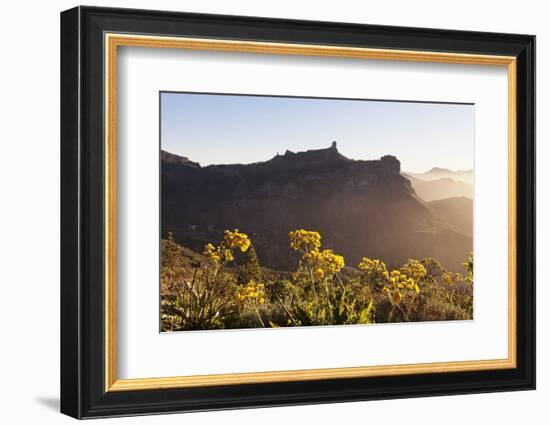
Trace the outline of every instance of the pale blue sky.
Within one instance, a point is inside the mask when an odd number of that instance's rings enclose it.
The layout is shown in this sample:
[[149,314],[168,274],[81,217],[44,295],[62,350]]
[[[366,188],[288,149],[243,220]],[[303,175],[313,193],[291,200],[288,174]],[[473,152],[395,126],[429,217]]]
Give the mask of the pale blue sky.
[[161,146],[164,150],[184,156],[203,165],[216,164],[249,163],[268,160],[279,152],[326,148],[336,139],[340,153],[352,159],[376,159],[387,154],[395,155],[401,162],[403,170],[415,172],[425,171],[435,166],[452,169],[472,169],[474,160],[474,105],[335,99],[176,93],[162,92],[161,97]]

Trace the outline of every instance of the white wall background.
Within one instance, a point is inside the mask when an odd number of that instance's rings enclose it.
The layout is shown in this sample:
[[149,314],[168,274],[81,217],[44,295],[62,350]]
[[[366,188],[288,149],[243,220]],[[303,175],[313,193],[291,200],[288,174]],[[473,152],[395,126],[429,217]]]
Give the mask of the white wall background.
[[[29,423],[68,423],[72,420],[58,413],[59,369],[59,43],[59,12],[78,4],[70,1],[56,0],[48,2],[13,1],[3,5],[0,24],[2,46],[0,72],[0,181],[1,187],[0,232],[0,328],[2,337],[0,355],[0,422],[8,424]],[[550,295],[543,267],[550,254],[550,224],[544,218],[550,215],[550,202],[545,182],[550,179],[550,169],[541,162],[550,157],[549,135],[550,126],[544,118],[549,115],[550,31],[545,2],[530,0],[517,1],[493,0],[484,2],[465,0],[450,2],[431,0],[371,2],[282,0],[266,2],[250,0],[213,0],[99,1],[95,5],[145,8],[335,21],[487,31],[529,33],[537,35],[538,88],[537,92],[538,126],[538,253],[538,390],[534,392],[507,393],[293,407],[117,419],[108,422],[133,424],[160,423],[218,424],[299,423],[333,424],[343,421],[354,423],[460,424],[489,422],[503,424],[515,424],[519,422],[548,423],[550,415],[545,405],[550,398],[550,333],[548,329],[550,312],[544,305]]]

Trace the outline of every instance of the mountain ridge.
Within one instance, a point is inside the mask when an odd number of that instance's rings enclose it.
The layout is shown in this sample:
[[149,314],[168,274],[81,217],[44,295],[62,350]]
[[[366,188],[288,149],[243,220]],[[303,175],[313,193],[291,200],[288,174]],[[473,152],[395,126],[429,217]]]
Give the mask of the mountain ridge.
[[438,180],[442,178],[449,178],[456,181],[460,181],[469,184],[473,184],[474,176],[474,172],[472,169],[466,170],[452,170],[444,168],[438,167],[432,167],[431,169],[425,172],[420,173],[408,172],[409,171],[403,173],[417,179],[425,181],[429,181]]
[[456,180],[450,177],[446,177],[430,180],[424,180],[411,176],[405,172],[401,174],[409,180],[410,180],[412,186],[420,198],[428,202],[450,198],[459,197],[467,197],[471,199],[473,198],[473,185],[472,185],[461,180]]
[[198,167],[186,157],[182,162],[164,154],[161,172],[162,208],[162,235],[172,231],[177,241],[198,252],[205,243],[219,241],[224,230],[236,228],[249,234],[255,246],[262,265],[281,270],[291,270],[297,261],[288,246],[288,232],[297,228],[319,231],[323,237],[323,245],[344,255],[349,265],[354,265],[364,256],[379,258],[396,267],[410,258],[437,257],[449,268],[458,270],[472,248],[471,237],[457,230],[419,198],[407,178],[403,177],[399,160],[394,156],[386,155],[376,160],[356,160],[348,158],[338,152],[337,145],[334,141],[329,148],[297,152],[288,151],[266,161],[249,164],[229,164]]

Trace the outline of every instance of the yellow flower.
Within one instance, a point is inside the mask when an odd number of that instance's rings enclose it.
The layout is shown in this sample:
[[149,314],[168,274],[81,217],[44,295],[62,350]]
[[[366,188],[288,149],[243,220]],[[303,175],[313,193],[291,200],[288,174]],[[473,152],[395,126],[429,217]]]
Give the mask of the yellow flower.
[[314,263],[318,261],[320,254],[319,250],[318,249],[314,249],[314,250],[307,252],[303,255],[302,260],[309,263]]
[[380,260],[376,259],[370,259],[364,256],[361,261],[358,265],[358,268],[364,271],[365,273],[364,277],[372,282],[377,282],[375,283],[380,284],[390,278],[387,268],[384,262]]
[[231,249],[226,248],[222,246],[216,247],[210,243],[204,246],[202,254],[215,262],[220,263],[232,261],[234,258]]
[[325,273],[323,269],[319,268],[318,267],[315,271],[315,277],[318,279],[322,279],[324,277]]
[[236,229],[233,232],[228,230],[224,231],[224,242],[223,240],[224,245],[231,249],[239,248],[242,252],[246,252],[251,244],[247,234],[241,233]]
[[303,252],[307,252],[317,250],[321,247],[321,236],[318,232],[314,231],[309,231],[302,229],[297,230],[289,232],[290,243],[290,247],[296,251]]
[[[387,279],[387,283],[392,291],[391,293],[393,302],[398,303],[400,301],[395,301],[398,297],[397,292],[402,296],[401,290],[415,291],[417,295],[420,291],[420,287],[414,278],[410,277],[402,270],[392,270],[389,274],[389,278]],[[409,264],[413,261],[417,260],[410,260]],[[387,296],[387,292],[383,291]]]
[[443,273],[441,277],[442,277],[443,282],[448,285],[452,285],[454,284],[453,273],[447,271]]
[[333,251],[328,249],[320,252],[318,258],[318,262],[321,268],[322,268],[329,273],[337,273],[343,268],[345,264],[343,256],[338,255],[333,253]]
[[417,260],[409,259],[407,263],[401,268],[401,272],[409,277],[415,279],[413,280],[418,280],[422,278],[427,275],[427,270],[421,262]]
[[296,251],[302,253],[302,257],[300,261],[300,268],[307,267],[307,270],[313,270],[314,276],[318,279],[322,279],[327,275],[332,275],[339,272],[345,266],[345,262],[343,256],[335,254],[332,250],[327,249],[320,251],[321,243],[321,235],[317,232],[300,229],[289,232],[290,242],[290,247]]
[[265,304],[265,289],[264,285],[260,283],[256,283],[254,280],[250,280],[246,286],[238,288],[235,294],[235,299],[237,303],[248,307],[253,309],[257,308],[257,304],[261,305]]
[[400,279],[401,277],[401,272],[398,270],[392,270],[390,274],[391,277],[395,279]]
[[215,252],[215,247],[210,243],[209,243],[205,245],[203,249],[203,255],[208,257],[212,255],[213,252]]

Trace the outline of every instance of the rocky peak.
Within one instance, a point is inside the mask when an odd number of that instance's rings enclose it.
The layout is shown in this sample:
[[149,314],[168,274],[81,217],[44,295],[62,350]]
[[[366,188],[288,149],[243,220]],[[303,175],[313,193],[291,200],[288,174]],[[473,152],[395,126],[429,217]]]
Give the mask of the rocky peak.
[[395,156],[391,155],[385,155],[380,158],[380,161],[384,168],[388,170],[389,174],[395,175],[400,174],[400,162]]
[[308,168],[318,166],[329,166],[352,161],[343,155],[339,153],[336,142],[334,140],[329,148],[315,149],[299,152],[295,152],[288,150],[285,151],[284,155],[277,155],[265,164],[273,165],[284,168]]

